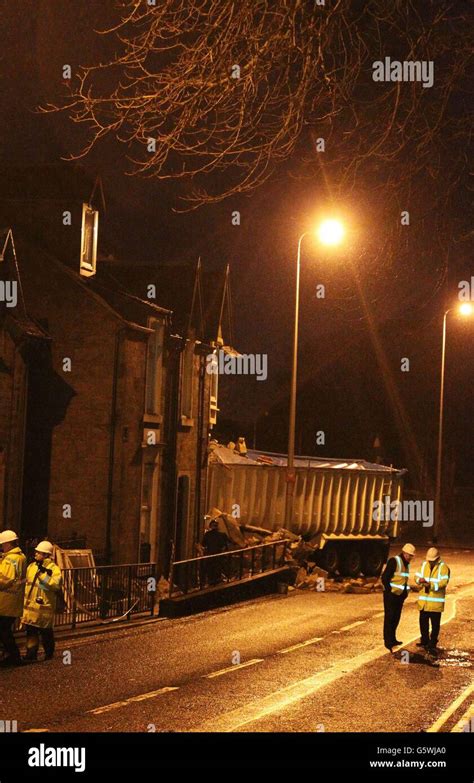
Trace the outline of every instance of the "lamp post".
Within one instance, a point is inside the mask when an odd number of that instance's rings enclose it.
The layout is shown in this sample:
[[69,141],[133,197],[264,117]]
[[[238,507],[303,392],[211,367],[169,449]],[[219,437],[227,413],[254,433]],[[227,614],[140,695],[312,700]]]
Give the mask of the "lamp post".
[[[435,526],[433,532],[433,538],[441,519],[441,494],[442,472],[443,437],[444,415],[444,398],[445,376],[446,348],[447,316],[455,308],[451,307],[446,310],[443,317],[442,342],[441,367],[440,390],[439,415],[438,432],[437,459],[435,497]],[[472,314],[473,308],[470,303],[464,303],[458,308],[458,312],[462,315],[467,316]]]
[[[312,232],[306,231],[299,237],[297,251],[296,272],[295,307],[293,339],[293,350],[290,401],[287,472],[286,481],[285,525],[289,526],[292,516],[295,479],[294,467],[295,445],[296,403],[297,379],[298,344],[299,318],[301,249],[303,239]],[[341,222],[334,219],[327,219],[320,224],[314,232],[321,243],[327,246],[334,246],[340,244],[345,232]]]

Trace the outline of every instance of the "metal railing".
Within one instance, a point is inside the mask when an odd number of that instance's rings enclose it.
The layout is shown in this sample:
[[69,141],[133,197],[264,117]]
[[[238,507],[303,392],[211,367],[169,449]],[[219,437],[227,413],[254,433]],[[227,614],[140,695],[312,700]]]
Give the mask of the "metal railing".
[[99,619],[118,618],[130,619],[132,614],[149,612],[152,616],[154,608],[157,578],[156,564],[152,563],[135,564],[66,569],[62,571],[63,581],[63,605],[56,613],[55,626],[71,625],[73,629],[76,624]]
[[284,567],[286,547],[290,542],[286,538],[277,541],[222,553],[173,562],[171,566],[169,593],[170,597],[201,591],[209,587],[214,587],[228,583],[236,584],[252,577]]
[[[61,596],[57,601],[54,623],[55,627],[70,626],[74,629],[77,624],[110,618],[122,618],[130,621],[132,614],[154,613],[157,578],[157,569],[155,563],[145,563],[141,564],[133,564],[76,568],[62,570],[63,583]],[[17,632],[20,628],[20,618],[13,627]]]

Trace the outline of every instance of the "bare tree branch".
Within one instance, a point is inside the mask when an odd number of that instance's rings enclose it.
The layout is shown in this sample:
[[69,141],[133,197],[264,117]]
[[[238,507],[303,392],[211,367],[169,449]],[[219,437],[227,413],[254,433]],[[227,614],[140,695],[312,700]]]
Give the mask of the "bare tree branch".
[[[446,0],[338,0],[321,7],[313,0],[157,0],[156,7],[145,0],[117,3],[123,17],[100,34],[114,36],[121,50],[111,60],[80,69],[68,100],[61,106],[46,106],[43,111],[67,111],[75,123],[85,125],[89,135],[83,149],[70,157],[85,156],[96,143],[111,135],[127,145],[133,172],[149,177],[184,181],[183,197],[191,207],[253,190],[269,177],[280,162],[300,153],[305,166],[320,167],[310,137],[322,137],[326,143],[326,163],[342,173],[341,186],[346,186],[363,171],[386,164],[386,178],[406,180],[453,138],[467,138],[470,131],[465,109],[468,69],[472,59],[472,7]],[[430,60],[435,62],[435,85],[426,90],[421,83],[376,84],[372,77],[373,62],[388,56],[400,60]]]

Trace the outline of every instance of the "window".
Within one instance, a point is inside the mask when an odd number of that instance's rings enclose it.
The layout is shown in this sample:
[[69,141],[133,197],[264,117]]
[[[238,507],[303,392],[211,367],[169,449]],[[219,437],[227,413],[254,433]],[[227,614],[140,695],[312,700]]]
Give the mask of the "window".
[[159,415],[162,413],[161,407],[161,395],[162,389],[163,365],[164,326],[162,321],[151,317],[148,322],[149,328],[153,329],[153,333],[149,337],[147,353],[146,384],[146,414]]
[[98,226],[98,211],[91,208],[86,204],[83,204],[82,219],[81,247],[80,274],[84,276],[91,276],[95,274],[96,268],[97,248]]
[[213,372],[210,376],[210,396],[209,419],[209,424],[211,428],[217,423],[217,413],[219,409],[217,404],[218,400],[218,372]]

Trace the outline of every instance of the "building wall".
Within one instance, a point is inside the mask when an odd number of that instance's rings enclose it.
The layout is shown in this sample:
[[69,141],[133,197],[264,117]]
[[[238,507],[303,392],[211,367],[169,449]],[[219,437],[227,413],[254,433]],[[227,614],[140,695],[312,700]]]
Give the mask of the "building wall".
[[200,541],[203,531],[203,517],[206,510],[205,505],[206,477],[207,473],[206,460],[208,436],[209,406],[210,376],[205,370],[206,360],[206,352],[201,351],[198,344],[194,343],[193,371],[192,384],[193,388],[192,399],[192,425],[188,426],[182,424],[178,429],[177,448],[177,469],[178,477],[188,477],[188,513],[186,529],[182,536],[181,547],[181,556],[187,558],[196,556],[196,549],[195,544]]
[[18,530],[20,526],[25,414],[27,383],[27,368],[24,357],[16,345],[4,323],[0,328],[0,529],[10,528]]
[[[87,545],[99,553],[105,553],[107,542],[108,507],[110,491],[111,437],[113,422],[114,373],[118,334],[122,324],[119,318],[90,295],[82,285],[57,266],[52,266],[49,259],[38,254],[32,264],[26,250],[22,256],[22,279],[28,309],[32,317],[45,324],[52,338],[49,386],[52,398],[51,409],[46,415],[51,437],[48,533],[53,540],[67,540],[76,536],[87,536]],[[113,489],[114,501],[111,526],[113,532],[111,557],[115,561],[136,560],[139,515],[138,511],[141,465],[138,444],[140,438],[139,417],[143,408],[145,337],[134,338],[129,335],[119,345],[117,408],[115,423]],[[64,365],[65,360],[71,360],[70,372]]]
[[120,340],[120,350],[115,427],[115,448],[112,516],[111,524],[112,562],[137,562],[139,558],[140,536],[140,520],[143,454],[143,418],[145,387],[146,350],[147,346],[146,334],[126,329]]
[[[50,537],[54,542],[86,537],[87,546],[111,562],[138,562],[142,543],[150,544],[150,558],[158,562],[163,573],[167,574],[172,540],[175,535],[177,489],[187,479],[187,510],[179,536],[179,557],[195,556],[195,543],[202,537],[205,491],[210,376],[203,372],[205,353],[194,339],[191,368],[192,406],[188,422],[181,418],[182,371],[180,355],[184,342],[172,337],[163,354],[162,412],[154,423],[145,414],[146,373],[149,307],[135,302],[132,320],[143,328],[128,325],[126,307],[113,309],[60,262],[16,238],[19,265],[28,315],[42,325],[52,339],[25,362],[8,335],[1,336],[0,353],[10,370],[0,372],[0,444],[9,443],[9,451],[0,452],[0,522],[16,528],[25,536]],[[150,507],[148,520],[144,514],[145,464],[151,465]],[[9,496],[11,509],[5,518],[5,476],[15,490]],[[156,431],[156,445],[146,446],[145,435],[150,427]]]

